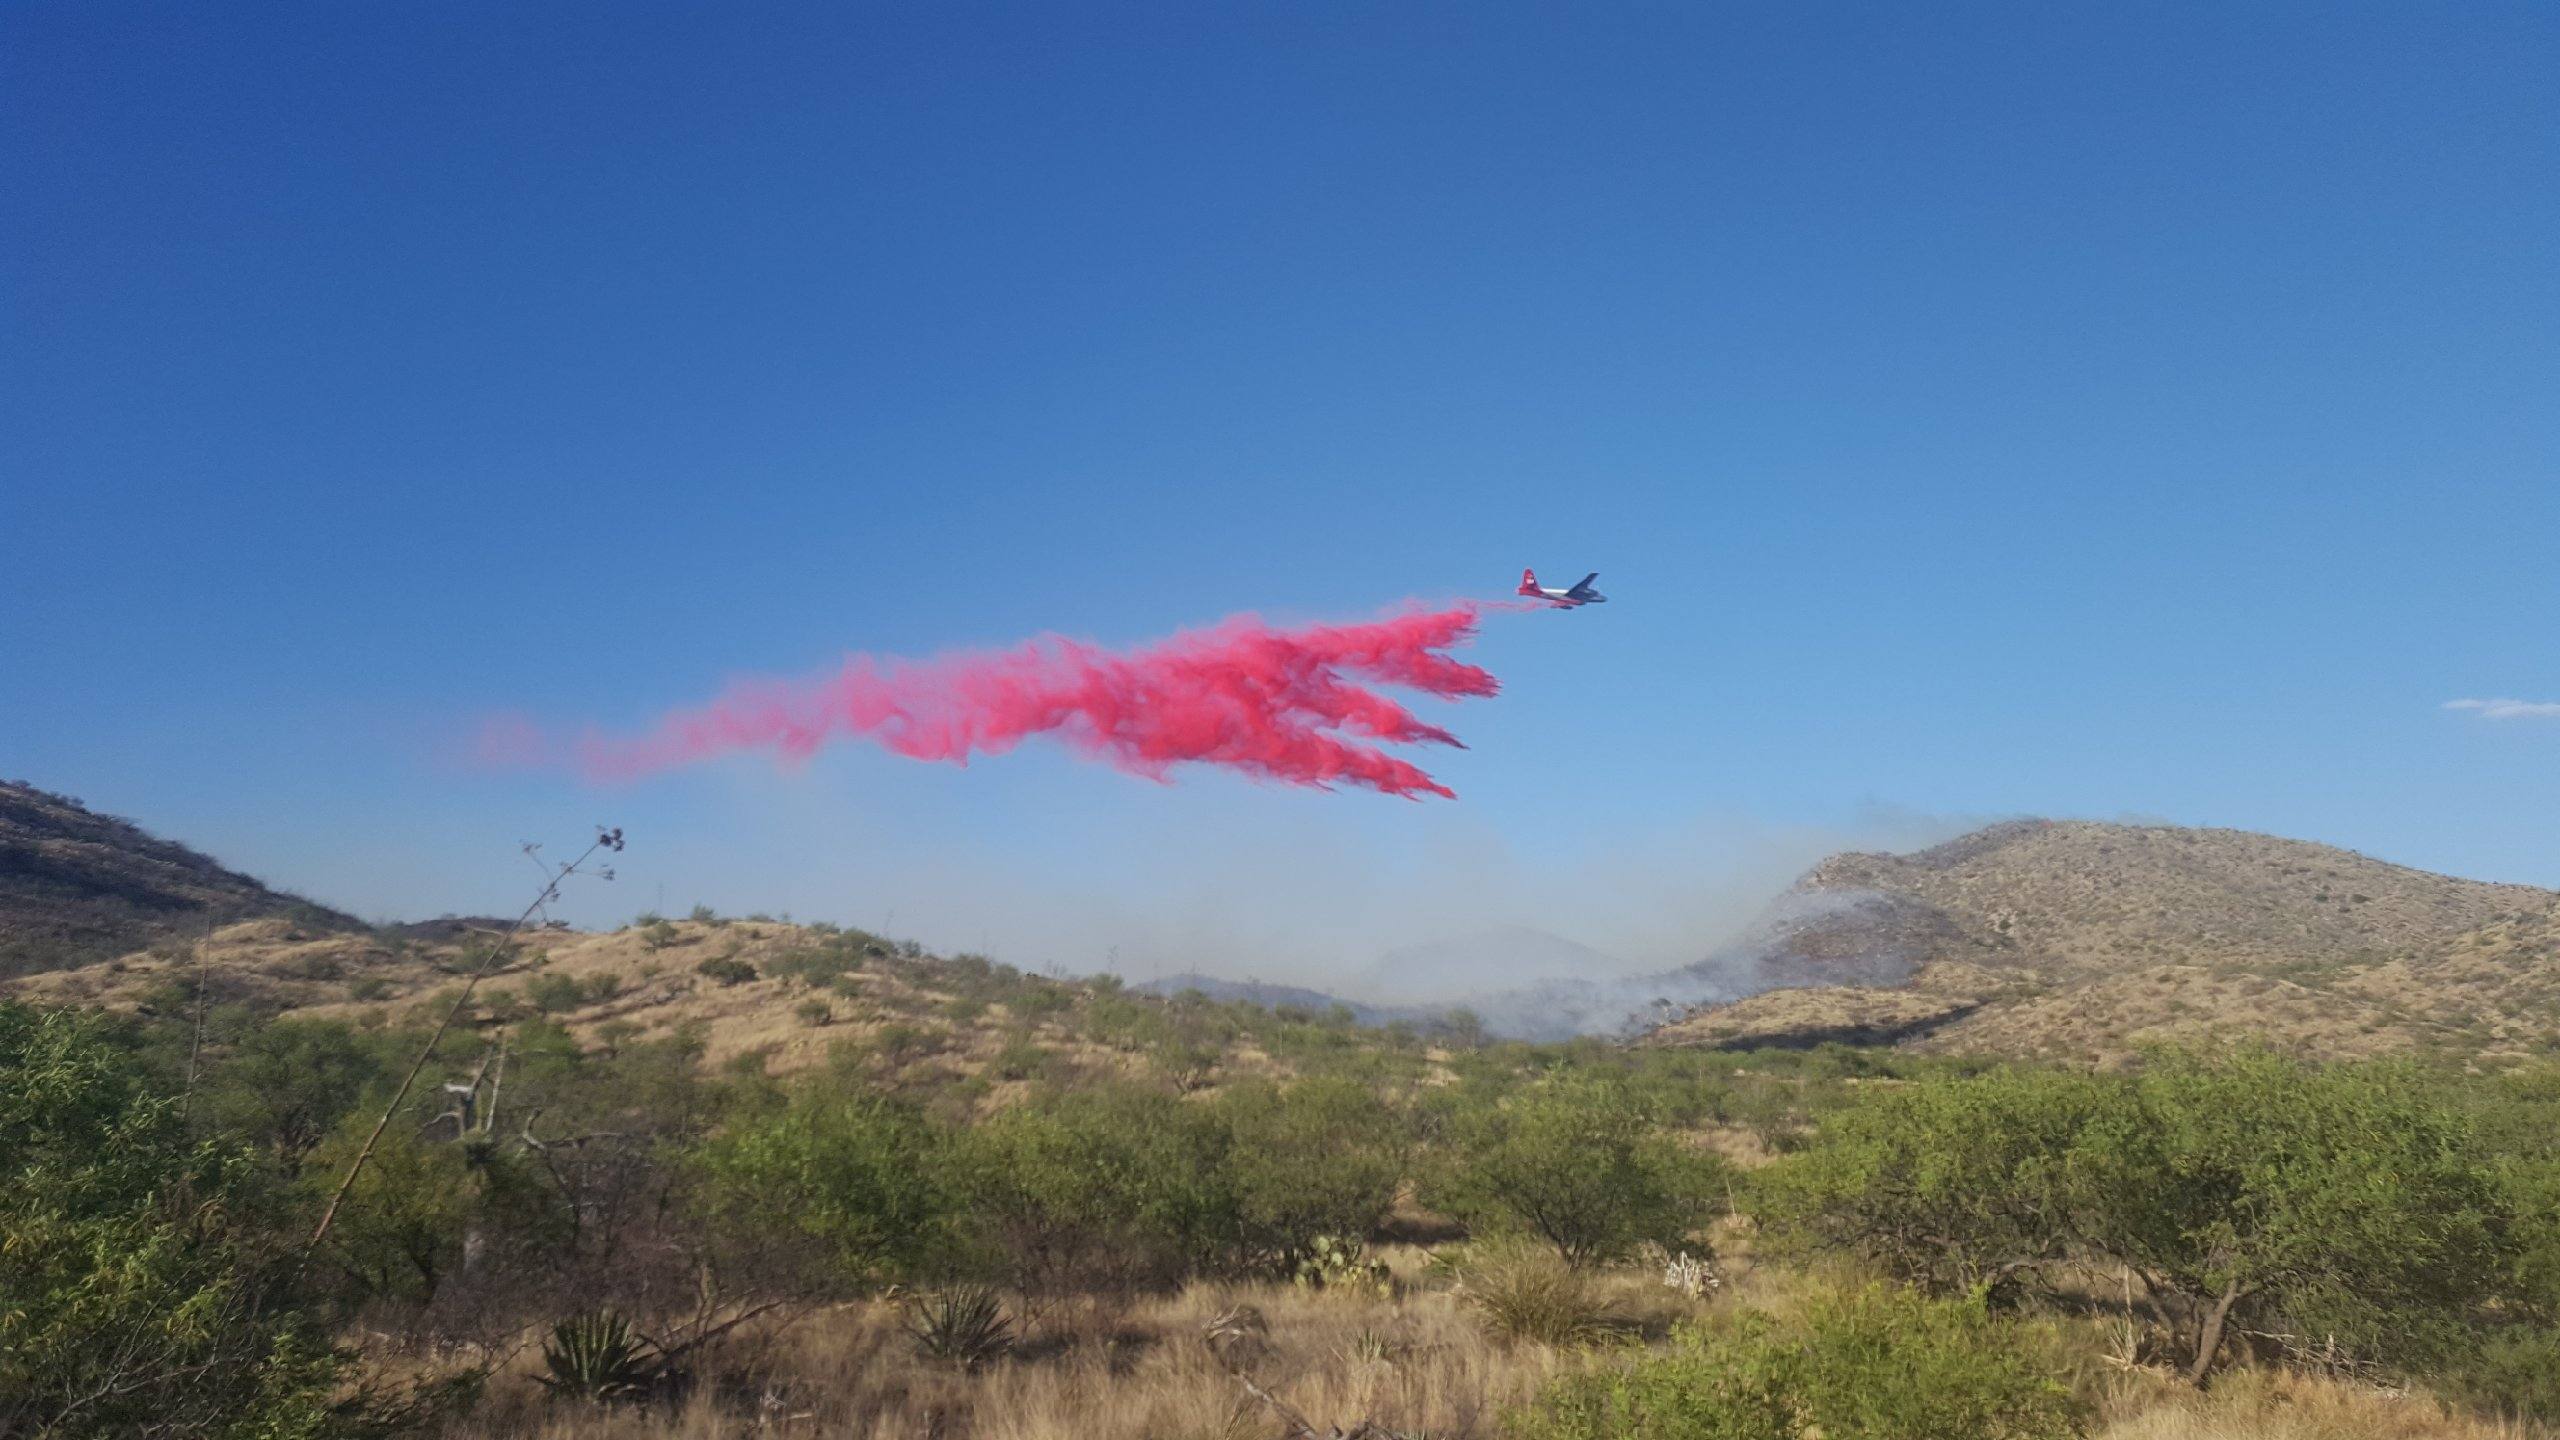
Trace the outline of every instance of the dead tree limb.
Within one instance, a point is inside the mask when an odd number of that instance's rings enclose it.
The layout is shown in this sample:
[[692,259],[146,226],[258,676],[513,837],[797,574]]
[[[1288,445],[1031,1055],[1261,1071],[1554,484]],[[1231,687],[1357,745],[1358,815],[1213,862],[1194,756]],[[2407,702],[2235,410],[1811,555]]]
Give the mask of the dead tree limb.
[[[499,939],[484,950],[480,963],[469,972],[463,988],[423,1046],[333,1192],[302,1254],[300,1265],[306,1265],[332,1228],[337,1214],[390,1123],[446,1033],[465,1010],[478,983],[488,975],[497,961],[508,953],[516,936],[546,905],[559,897],[559,883],[575,873],[600,850],[620,851],[624,846],[620,829],[600,829],[594,842],[575,860],[554,871],[545,866],[546,883]],[[535,847],[528,842],[526,852],[530,857]]]

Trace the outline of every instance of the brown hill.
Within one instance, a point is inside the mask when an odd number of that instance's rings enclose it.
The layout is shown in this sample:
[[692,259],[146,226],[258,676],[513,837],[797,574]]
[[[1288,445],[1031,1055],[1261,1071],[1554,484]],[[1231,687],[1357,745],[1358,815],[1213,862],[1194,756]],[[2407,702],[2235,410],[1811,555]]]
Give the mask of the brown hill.
[[1850,853],[1822,862],[1791,891],[1753,963],[1762,983],[1784,988],[1697,1012],[1653,1033],[1648,1043],[1730,1046],[1859,1037],[1927,1048],[2111,1062],[2145,1043],[2252,1033],[2302,1050],[2353,1054],[2431,1046],[2501,1057],[2560,1042],[2560,928],[2553,891],[2440,876],[2322,845],[2230,830],[2030,820],[2002,824],[1911,855]]
[[[798,925],[761,917],[646,918],[604,934],[543,925],[504,943],[508,921],[461,918],[372,927],[258,883],[196,852],[32,786],[0,784],[0,997],[164,1016],[237,1013],[347,1019],[361,1026],[435,1023],[466,976],[488,967],[465,1024],[495,1039],[535,1020],[560,1026],[588,1045],[676,1039],[711,1065],[753,1059],[776,1072],[826,1063],[863,1063],[875,1077],[920,1083],[961,1078],[985,1094],[1002,1094],[1034,1074],[1104,1071],[1165,1074],[1186,1085],[1288,1071],[1287,1046],[1347,1043],[1345,1022],[1125,992],[1115,979],[1073,980],[1026,974],[977,956],[931,957],[918,946],[829,925]],[[1391,1042],[1414,1066],[1426,1063],[1420,1040],[1409,1034]]]
[[279,916],[317,934],[357,929],[354,919],[273,889],[183,845],[159,839],[124,820],[91,812],[77,801],[18,782],[0,782],[0,978],[47,970],[73,968],[244,919]]

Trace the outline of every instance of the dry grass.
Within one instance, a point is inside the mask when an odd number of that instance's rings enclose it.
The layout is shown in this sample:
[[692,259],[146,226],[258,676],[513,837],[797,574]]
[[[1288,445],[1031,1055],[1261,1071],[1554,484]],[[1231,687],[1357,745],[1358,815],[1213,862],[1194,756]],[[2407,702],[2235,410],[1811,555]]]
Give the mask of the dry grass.
[[[828,936],[811,927],[770,920],[670,920],[658,944],[636,926],[599,934],[550,928],[527,935],[519,961],[493,974],[475,1004],[484,1025],[531,1012],[524,999],[538,979],[602,987],[595,997],[549,1015],[587,1046],[688,1037],[710,1069],[755,1056],[775,1076],[821,1068],[842,1054],[901,1035],[897,1055],[872,1061],[871,1075],[925,1088],[984,1076],[992,1109],[1027,1087],[995,1075],[997,1057],[1018,1043],[1035,1047],[1067,1073],[1148,1078],[1159,1073],[1151,1056],[1088,1035],[1077,1010],[1097,993],[1077,981],[1058,985],[1070,1005],[1042,1016],[1017,1016],[1001,1001],[971,1001],[965,977],[938,956],[865,956],[836,988],[777,973],[777,962],[826,943]],[[370,932],[306,934],[284,919],[265,918],[220,927],[195,951],[181,946],[134,952],[106,963],[0,981],[0,995],[40,1004],[140,1011],[202,975],[216,1003],[366,1025],[418,1018],[471,960],[465,936],[401,940]],[[1287,1076],[1293,1069],[1240,1035],[1215,1058],[1217,1081]],[[725,985],[696,967],[715,958],[755,966],[757,979]],[[827,1008],[827,1021],[815,1024],[800,1012],[813,999]]]
[[[920,1358],[892,1303],[843,1306],[740,1341],[706,1367],[722,1375],[681,1406],[606,1410],[550,1405],[529,1379],[530,1353],[495,1379],[480,1412],[444,1440],[730,1440],[753,1436],[843,1437],[847,1440],[1272,1440],[1285,1428],[1226,1368],[1230,1359],[1320,1428],[1373,1421],[1396,1432],[1452,1440],[1499,1440],[1504,1417],[1562,1372],[1602,1361],[1603,1351],[1494,1337],[1465,1289],[1419,1285],[1419,1251],[1394,1256],[1403,1283],[1392,1300],[1266,1285],[1205,1285],[1124,1306],[1076,1306],[1033,1318],[1016,1353],[975,1373]],[[2552,1440],[2549,1430],[2458,1413],[2426,1395],[2310,1376],[2241,1368],[2200,1393],[2163,1371],[2109,1363],[2100,1324],[2056,1319],[2038,1327],[2032,1342],[2076,1363],[2066,1379],[2092,1403],[2091,1440]],[[1625,1270],[1593,1279],[1634,1333],[1659,1336],[1675,1317],[1748,1308],[1788,1317],[1818,1294],[1858,1282],[1850,1272],[1747,1269],[1720,1295],[1693,1305]],[[1244,1345],[1214,1351],[1205,1337],[1217,1320],[1246,1312]]]
[[1115,1311],[1088,1309],[1042,1317],[1030,1325],[1020,1354],[972,1374],[920,1360],[890,1305],[853,1306],[820,1314],[734,1349],[725,1359],[736,1373],[718,1392],[699,1393],[681,1409],[573,1410],[548,1406],[521,1373],[500,1376],[481,1415],[450,1440],[695,1440],[771,1434],[907,1440],[928,1435],[960,1440],[1077,1440],[1106,1435],[1134,1440],[1256,1440],[1279,1433],[1278,1421],[1245,1391],[1203,1339],[1213,1320],[1243,1305],[1257,1311],[1267,1328],[1243,1358],[1261,1385],[1320,1424],[1352,1425],[1365,1418],[1398,1430],[1454,1439],[1498,1435],[1500,1416],[1577,1355],[1536,1344],[1503,1345],[1487,1339],[1452,1293],[1428,1291],[1390,1302],[1269,1286],[1209,1285]]
[[2543,1429],[2458,1414],[2422,1393],[2397,1392],[2316,1377],[2257,1371],[2232,1372],[2202,1394],[2162,1377],[2132,1377],[2110,1399],[2093,1440],[2535,1440],[2547,1434]]

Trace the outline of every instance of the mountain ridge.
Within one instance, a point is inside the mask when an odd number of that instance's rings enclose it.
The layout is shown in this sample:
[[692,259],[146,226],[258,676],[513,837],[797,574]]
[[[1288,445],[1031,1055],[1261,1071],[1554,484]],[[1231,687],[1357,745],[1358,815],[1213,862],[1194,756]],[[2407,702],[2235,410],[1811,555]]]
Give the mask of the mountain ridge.
[[213,926],[266,917],[287,917],[312,930],[334,932],[362,928],[356,919],[232,870],[188,846],[153,835],[130,821],[91,810],[74,798],[18,781],[0,781],[0,978],[80,965],[121,955]]
[[[2553,914],[2560,892],[2443,876],[2332,846],[2236,830],[2084,821],[2013,820],[1908,855],[1851,851],[1822,860],[1789,891],[1750,962],[1767,987],[1654,1029],[1645,1043],[1728,1045],[1806,1043],[1806,1037],[1858,1032],[1882,1043],[2112,1063],[2147,1045],[2252,1034],[2300,1049],[2331,1047],[2350,1053],[2476,1043],[2488,1054],[2560,1044],[2542,996],[2560,992],[2560,942],[2524,921]],[[1811,917],[1797,924],[1783,918],[1789,904]]]

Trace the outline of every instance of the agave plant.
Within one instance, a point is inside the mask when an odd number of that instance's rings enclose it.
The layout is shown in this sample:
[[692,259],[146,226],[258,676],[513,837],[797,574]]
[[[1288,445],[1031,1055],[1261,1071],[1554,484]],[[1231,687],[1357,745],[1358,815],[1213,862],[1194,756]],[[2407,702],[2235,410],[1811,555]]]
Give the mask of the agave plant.
[[618,1314],[606,1308],[576,1314],[557,1323],[542,1351],[547,1373],[535,1377],[555,1399],[608,1403],[638,1399],[656,1387],[666,1373],[665,1359]]
[[918,1295],[908,1302],[906,1326],[921,1355],[974,1371],[1009,1350],[1014,1342],[1013,1323],[1004,1311],[998,1291],[983,1285],[964,1285]]

